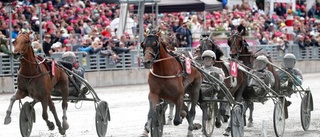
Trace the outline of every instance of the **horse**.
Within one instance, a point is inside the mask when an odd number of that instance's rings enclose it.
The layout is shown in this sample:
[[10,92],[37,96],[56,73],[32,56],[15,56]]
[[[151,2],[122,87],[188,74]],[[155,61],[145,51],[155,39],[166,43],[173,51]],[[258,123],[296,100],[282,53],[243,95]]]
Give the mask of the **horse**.
[[[191,66],[191,73],[187,74],[184,70],[182,65],[180,61],[180,57],[173,54],[166,49],[165,44],[161,36],[160,37],[160,32],[155,30],[150,32],[149,35],[145,34],[145,38],[141,45],[143,49],[143,61],[144,67],[150,70],[148,77],[148,82],[150,91],[148,96],[149,102],[148,122],[146,123],[145,128],[144,134],[146,134],[150,131],[150,127],[147,126],[150,125],[150,120],[155,114],[156,110],[156,106],[160,98],[166,100],[175,104],[175,114],[173,122],[176,126],[182,123],[182,117],[186,116],[189,124],[188,129],[188,134],[192,131],[198,129],[193,123],[195,116],[195,107],[199,99],[200,93],[200,88],[202,81],[202,75],[195,67]],[[187,92],[190,98],[191,106],[190,111],[188,111],[187,106],[183,103],[184,96]],[[184,113],[189,112],[186,114]]]
[[[229,90],[232,95],[234,96],[235,100],[240,102],[242,98],[242,93],[245,87],[244,85],[247,85],[246,75],[244,72],[238,71],[238,76],[235,78],[231,76],[228,68],[224,61],[221,59],[224,55],[223,51],[217,45],[214,41],[213,38],[213,33],[209,34],[211,35],[201,38],[200,42],[200,46],[199,46],[201,54],[206,50],[211,50],[215,52],[216,54],[216,61],[213,66],[215,66],[222,69],[225,74],[226,78],[224,81],[224,83]],[[221,102],[220,105],[218,116],[216,118],[216,122],[215,123],[217,128],[219,128],[221,117],[219,117],[220,114],[221,115],[223,119],[222,118],[223,122],[228,122],[228,118],[230,117],[230,108],[229,103],[225,103]],[[229,131],[230,133],[231,128],[229,126],[226,130],[228,135]]]
[[[15,94],[11,97],[9,106],[7,110],[4,124],[8,124],[11,123],[11,113],[14,102],[17,100],[24,99],[27,95],[33,99],[32,105],[36,104],[37,102],[41,102],[43,111],[42,113],[42,117],[45,121],[49,129],[50,130],[54,130],[55,127],[53,122],[48,121],[48,115],[47,110],[48,106],[54,117],[57,126],[58,126],[60,135],[65,135],[66,130],[69,128],[66,112],[68,107],[69,81],[68,76],[62,68],[52,66],[54,74],[50,74],[50,70],[45,63],[46,60],[40,57],[34,55],[34,51],[31,45],[31,42],[29,37],[30,33],[20,34],[16,39],[13,44],[14,47],[13,58],[20,61],[20,67],[17,75],[17,90]],[[62,109],[63,109],[62,126],[59,119],[53,102],[50,94],[53,88],[60,90],[62,95]]]
[[[228,44],[230,48],[230,55],[232,59],[239,61],[241,61],[243,65],[245,65],[247,69],[252,69],[254,59],[259,55],[264,55],[268,58],[269,62],[272,62],[270,56],[266,56],[268,55],[261,53],[263,54],[251,53],[253,52],[249,51],[248,46],[244,39],[242,35],[242,32],[233,32],[229,38],[228,40]],[[248,127],[254,126],[252,124],[253,120],[252,116],[253,110],[253,102],[249,101],[248,98],[250,98],[251,95],[249,95],[242,91],[243,93],[242,97],[243,96],[245,100],[246,107],[248,107],[249,107],[250,111],[248,121],[249,119]],[[277,71],[276,73],[276,68],[268,64],[267,69],[272,72],[275,78],[275,85],[271,88],[275,91],[279,91],[280,87],[280,81],[278,75]],[[247,86],[248,83],[246,81],[244,84],[243,82],[243,86]],[[244,78],[248,78],[245,74],[244,77]],[[244,110],[246,111],[247,108]]]

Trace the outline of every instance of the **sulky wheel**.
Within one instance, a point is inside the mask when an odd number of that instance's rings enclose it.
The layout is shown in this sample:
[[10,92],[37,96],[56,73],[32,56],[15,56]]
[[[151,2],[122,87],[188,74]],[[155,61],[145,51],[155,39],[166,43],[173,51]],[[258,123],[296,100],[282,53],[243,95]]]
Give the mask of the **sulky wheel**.
[[159,104],[161,105],[158,105],[156,109],[157,109],[154,116],[153,117],[151,121],[151,128],[150,126],[151,132],[151,137],[162,137],[163,133],[163,129],[165,122],[165,111],[163,109],[163,104]]
[[241,106],[237,104],[233,107],[231,115],[231,133],[233,137],[243,137],[244,135],[244,125],[243,110]]
[[20,113],[20,122],[19,120],[20,128],[20,132],[23,137],[29,137],[31,133],[33,125],[33,124],[35,121],[35,111],[33,107],[29,102],[25,102],[22,107]]
[[202,122],[203,128],[203,133],[206,137],[210,137],[212,134],[214,130],[215,121],[214,104],[215,103],[209,103],[204,107],[203,108]]
[[282,137],[284,133],[285,125],[285,114],[283,106],[281,101],[277,101],[275,104],[274,109],[273,118],[274,130],[277,137]]
[[96,111],[96,130],[99,137],[104,137],[106,134],[108,125],[108,121],[110,121],[110,115],[108,106],[107,102],[103,101],[100,101],[97,106]]
[[311,118],[311,114],[312,106],[311,108],[312,101],[312,97],[311,92],[307,92],[307,94],[305,94],[302,98],[300,110],[301,116],[301,121],[302,127],[304,131],[308,130],[310,124]]

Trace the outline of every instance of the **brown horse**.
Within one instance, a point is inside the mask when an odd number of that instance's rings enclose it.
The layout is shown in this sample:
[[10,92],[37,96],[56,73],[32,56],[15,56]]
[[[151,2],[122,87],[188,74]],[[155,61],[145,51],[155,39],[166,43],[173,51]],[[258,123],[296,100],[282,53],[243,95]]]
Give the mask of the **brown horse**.
[[[245,41],[242,36],[242,32],[236,32],[232,34],[228,40],[228,46],[229,44],[231,55],[230,53],[231,58],[237,61],[241,61],[243,65],[245,65],[247,69],[251,69],[253,66],[253,62],[256,57],[262,54],[253,53],[250,51],[249,51],[247,43]],[[249,121],[249,125],[247,126],[251,126],[252,124],[253,119],[252,118],[253,106],[253,102],[251,102],[248,100],[252,95],[245,94],[248,92],[245,92],[241,91],[242,95],[244,98],[246,102],[246,104],[249,108],[250,110]],[[279,91],[280,87],[280,81],[278,75],[277,71],[276,73],[276,68],[268,64],[267,69],[272,72],[275,78],[275,85],[271,88],[275,91]],[[243,86],[247,86],[248,83],[246,82],[248,77],[244,74],[242,75],[237,76],[239,77],[243,77],[245,80],[243,84]],[[264,54],[266,56],[267,56],[269,61],[272,62],[270,57]],[[240,89],[243,90],[245,89]]]
[[[50,130],[54,130],[54,124],[48,120],[48,115],[47,111],[48,105],[54,117],[57,126],[58,126],[60,134],[64,135],[69,126],[67,122],[67,118],[66,113],[68,105],[68,97],[69,91],[68,87],[69,83],[68,77],[64,70],[58,67],[54,67],[54,73],[50,74],[50,72],[44,63],[44,59],[40,59],[35,56],[30,40],[29,36],[30,33],[25,34],[20,34],[16,39],[13,45],[15,47],[13,55],[15,60],[20,60],[20,68],[18,72],[17,83],[18,88],[15,94],[11,97],[10,102],[4,124],[9,124],[11,121],[11,116],[12,107],[15,101],[22,99],[27,96],[34,98],[33,105],[37,102],[41,102],[43,110],[42,116]],[[63,111],[62,124],[58,118],[56,110],[50,94],[53,88],[61,90],[62,96],[62,107]]]
[[[148,97],[150,105],[148,116],[148,121],[154,116],[157,103],[158,103],[159,99],[164,99],[171,102],[175,104],[176,108],[174,120],[174,125],[178,125],[181,124],[182,120],[180,116],[184,116],[182,109],[189,113],[187,113],[187,118],[189,125],[188,129],[191,131],[195,129],[193,122],[195,115],[195,107],[199,99],[200,88],[202,81],[202,76],[200,72],[195,68],[191,66],[191,74],[184,73],[183,67],[178,59],[176,59],[180,57],[174,55],[167,51],[165,44],[162,39],[158,31],[152,31],[149,35],[145,35],[145,40],[141,45],[143,49],[144,56],[143,61],[145,68],[150,69],[150,72],[148,78],[149,87],[150,89]],[[191,107],[189,112],[183,101],[185,93],[188,93],[191,101]],[[148,122],[147,123],[145,129],[148,133],[150,130],[148,126],[147,128]]]

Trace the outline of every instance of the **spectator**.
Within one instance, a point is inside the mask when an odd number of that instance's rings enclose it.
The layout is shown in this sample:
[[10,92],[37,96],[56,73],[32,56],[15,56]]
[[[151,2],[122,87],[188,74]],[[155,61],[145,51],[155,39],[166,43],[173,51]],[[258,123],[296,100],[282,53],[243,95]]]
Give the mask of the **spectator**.
[[51,48],[52,44],[51,39],[51,35],[50,34],[46,34],[44,38],[43,46],[43,50],[46,56],[49,57],[50,57],[51,53],[53,53],[52,49]]
[[189,28],[188,27],[187,22],[184,22],[182,26],[181,27],[177,29],[178,37],[178,38],[180,42],[180,47],[191,47],[192,41],[192,34]]
[[10,55],[12,54],[12,51],[9,50],[8,45],[8,40],[6,38],[2,37],[0,37],[0,45],[1,43],[0,49],[0,53],[4,53]]

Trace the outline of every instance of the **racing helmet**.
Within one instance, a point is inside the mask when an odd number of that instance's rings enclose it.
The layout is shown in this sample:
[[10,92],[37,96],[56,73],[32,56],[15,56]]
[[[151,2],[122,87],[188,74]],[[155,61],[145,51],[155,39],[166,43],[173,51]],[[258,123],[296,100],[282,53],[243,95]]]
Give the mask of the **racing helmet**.
[[74,65],[75,62],[76,64],[76,55],[72,52],[69,51],[65,52],[62,56],[62,61],[70,63]]
[[284,67],[291,69],[294,68],[296,62],[296,58],[294,54],[290,53],[288,53],[283,57],[283,61]]
[[204,51],[202,55],[202,59],[205,57],[209,57],[213,58],[214,61],[216,58],[216,54],[211,50],[207,50],[205,51]]
[[268,58],[266,56],[262,55],[258,56],[255,60],[254,64],[254,68],[258,69],[256,70],[262,70],[266,68],[264,67],[266,67],[268,62]]

